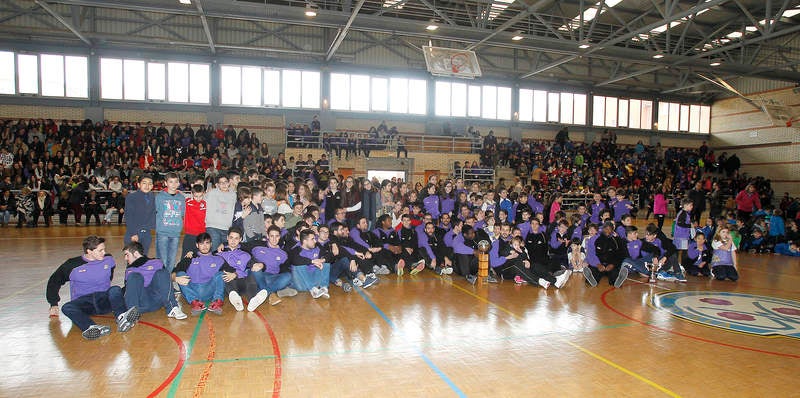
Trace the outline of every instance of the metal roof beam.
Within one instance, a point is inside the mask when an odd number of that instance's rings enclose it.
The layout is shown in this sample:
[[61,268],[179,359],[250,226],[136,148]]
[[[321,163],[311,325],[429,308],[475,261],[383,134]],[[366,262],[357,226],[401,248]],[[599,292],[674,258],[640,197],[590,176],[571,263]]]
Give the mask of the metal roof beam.
[[59,22],[70,31],[77,37],[86,44],[91,47],[93,45],[91,41],[79,31],[69,22],[52,8],[45,1],[41,0],[33,0],[38,5]]
[[200,0],[195,0],[196,7],[200,16],[204,31],[208,41],[208,44],[212,54],[215,54],[216,52],[215,46],[212,34],[204,11]]
[[346,36],[348,32],[365,1],[366,0],[359,0],[352,12],[345,26],[338,33],[336,37],[331,45],[328,50],[325,59],[326,61],[330,61],[333,56],[339,47]]

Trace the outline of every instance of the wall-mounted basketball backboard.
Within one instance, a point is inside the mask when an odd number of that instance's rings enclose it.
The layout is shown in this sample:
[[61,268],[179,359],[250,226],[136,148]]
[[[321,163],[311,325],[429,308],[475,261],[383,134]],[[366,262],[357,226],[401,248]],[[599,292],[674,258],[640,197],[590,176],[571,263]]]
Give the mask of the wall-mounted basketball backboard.
[[470,50],[454,49],[429,46],[423,46],[423,51],[426,62],[427,69],[433,76],[441,76],[471,79],[482,75],[475,52]]

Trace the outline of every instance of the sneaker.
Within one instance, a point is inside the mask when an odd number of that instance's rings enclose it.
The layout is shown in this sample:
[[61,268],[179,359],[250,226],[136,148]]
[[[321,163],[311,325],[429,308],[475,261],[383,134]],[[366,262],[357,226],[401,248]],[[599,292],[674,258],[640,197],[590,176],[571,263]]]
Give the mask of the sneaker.
[[262,288],[257,294],[250,298],[247,307],[247,312],[253,312],[262,304],[266,301],[269,295],[268,291]]
[[415,275],[424,270],[425,268],[425,264],[424,260],[420,260],[418,261],[412,265],[412,269],[410,271],[410,275]]
[[467,275],[466,278],[467,282],[473,285],[475,284],[477,280],[477,276],[473,275]]
[[119,315],[117,318],[118,332],[126,332],[132,328],[138,321],[140,317],[140,314],[136,306],[129,308],[126,312]]
[[180,306],[181,305],[176,305],[176,306],[172,308],[168,314],[167,313],[168,318],[173,318],[178,320],[182,320],[187,318],[188,317],[182,310]]
[[397,276],[403,276],[404,273],[405,261],[401,259],[396,266],[396,272]]
[[380,270],[377,274],[389,275],[391,272],[388,266],[389,265],[382,265],[380,266]]
[[331,298],[330,297],[329,292],[327,287],[320,287],[319,289],[321,293],[322,293],[320,297],[327,299]]
[[222,299],[218,299],[213,301],[212,301],[209,307],[208,306],[208,311],[213,313],[217,315],[222,315],[223,309],[222,310],[223,305],[223,301]]
[[94,324],[81,333],[83,337],[88,340],[94,340],[107,335],[111,333],[111,329],[107,326],[100,325]]
[[613,284],[615,288],[620,288],[625,281],[627,277],[629,272],[627,267],[621,267],[618,276],[614,282],[614,284]]
[[269,294],[268,299],[269,304],[272,306],[274,306],[282,302],[282,299],[276,294]]
[[498,283],[497,277],[496,279],[493,275],[488,275],[486,279],[486,282],[489,283]]
[[666,271],[661,271],[657,273],[657,279],[662,281],[673,282],[677,280],[677,278],[670,273]]
[[349,293],[353,290],[353,286],[349,283],[345,282],[342,284],[342,288],[345,293]]
[[560,290],[566,283],[569,279],[571,275],[571,272],[566,272],[556,277],[555,287]]
[[676,282],[687,282],[687,280],[684,273],[681,272],[674,275]]
[[521,276],[517,275],[514,278],[514,280],[515,284],[520,285],[526,284],[527,283]]
[[277,292],[277,296],[281,298],[286,297],[292,297],[297,295],[298,294],[297,290],[294,289],[290,287],[285,287],[287,288],[282,289]]
[[373,274],[369,274],[362,283],[362,287],[365,289],[370,287],[378,282],[378,278]]
[[591,270],[590,267],[585,267],[583,271],[584,278],[585,278],[587,283],[592,287],[597,287],[598,283]]
[[443,271],[444,274],[447,275],[451,275],[453,272],[453,268],[451,267],[445,267]]
[[444,268],[443,268],[439,266],[435,266],[433,270],[436,274],[441,276],[444,275]]
[[203,302],[199,300],[193,300],[191,303],[191,314],[192,316],[196,316],[207,309],[204,302]]
[[378,265],[374,265],[372,271],[374,272],[372,273],[380,274],[382,270],[382,266]]
[[549,288],[550,284],[551,283],[547,281],[542,278],[539,278],[538,283],[542,288],[546,290]]
[[[242,299],[240,295],[235,291],[231,291],[228,296],[229,300],[229,301],[236,310],[237,311],[243,311],[244,307]],[[213,302],[212,305],[213,307]]]
[[357,287],[363,287],[364,282],[361,280],[357,278],[354,278],[352,282],[353,285]]
[[312,297],[312,298],[317,299],[321,297],[322,295],[322,291],[317,287],[312,287],[309,291],[309,292]]

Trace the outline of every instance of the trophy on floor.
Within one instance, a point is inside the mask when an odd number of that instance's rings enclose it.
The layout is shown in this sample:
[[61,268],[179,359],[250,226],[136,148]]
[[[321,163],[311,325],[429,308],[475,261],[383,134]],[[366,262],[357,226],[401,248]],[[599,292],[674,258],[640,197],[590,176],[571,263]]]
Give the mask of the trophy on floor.
[[488,278],[489,272],[489,258],[488,251],[490,250],[491,246],[490,242],[486,240],[482,240],[477,244],[477,248],[479,252],[478,259],[478,277],[480,281],[484,281]]
[[645,262],[645,266],[650,272],[649,283],[655,283],[657,279],[657,274],[660,269],[660,265],[656,262]]

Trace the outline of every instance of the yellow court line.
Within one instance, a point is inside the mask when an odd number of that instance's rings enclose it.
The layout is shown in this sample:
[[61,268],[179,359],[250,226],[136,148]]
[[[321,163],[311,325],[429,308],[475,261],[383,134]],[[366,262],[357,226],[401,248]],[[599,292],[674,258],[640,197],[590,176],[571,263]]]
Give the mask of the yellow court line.
[[[565,342],[586,354],[610,366],[643,382],[672,397],[679,397],[681,396],[672,391],[620,365],[587,349],[568,340],[564,339]],[[455,284],[451,281],[444,280],[449,285],[485,303],[493,306],[503,312],[517,319],[522,320],[523,317],[493,302]]]

